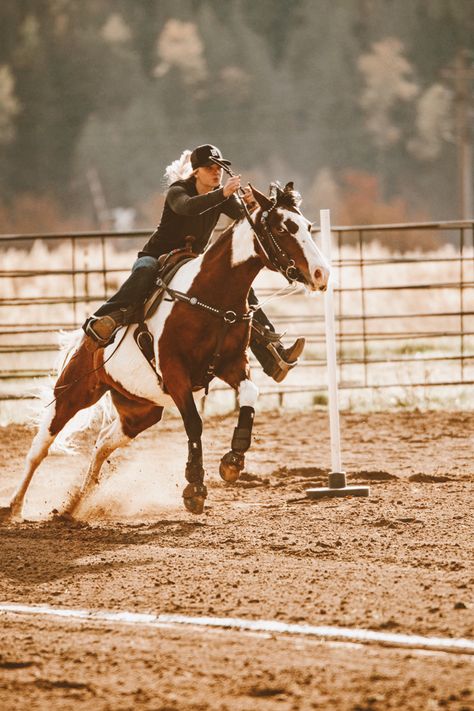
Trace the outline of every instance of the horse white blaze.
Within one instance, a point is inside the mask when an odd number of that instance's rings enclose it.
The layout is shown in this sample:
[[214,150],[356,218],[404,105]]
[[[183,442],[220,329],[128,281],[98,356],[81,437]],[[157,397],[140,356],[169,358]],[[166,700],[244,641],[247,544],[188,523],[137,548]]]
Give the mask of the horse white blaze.
[[[158,379],[152,370],[146,363],[143,355],[137,346],[133,337],[134,325],[132,325],[120,346],[109,362],[105,363],[104,367],[108,374],[128,392],[132,395],[144,398],[161,406],[170,406],[174,405],[172,398],[163,392],[159,384]],[[176,302],[162,301],[159,307],[147,323],[155,338],[155,356],[158,374],[160,373],[159,354],[159,341],[166,322]],[[188,291],[201,268],[203,256],[202,255],[182,265],[170,283],[171,288],[184,292]],[[117,335],[114,343],[107,347],[104,352],[104,362],[112,354],[123,334],[121,330]]]
[[327,286],[330,272],[330,267],[329,263],[324,255],[315,243],[309,230],[312,223],[299,213],[284,210],[285,219],[290,220],[298,225],[298,231],[293,235],[299,244],[307,261],[309,274],[311,281],[310,289],[317,290]]
[[243,380],[240,384],[238,389],[239,405],[240,407],[247,406],[254,408],[259,394],[259,388],[250,380]]
[[245,219],[234,227],[232,238],[232,253],[231,262],[232,266],[237,266],[237,265],[245,262],[252,257],[258,256],[255,249],[254,233]]

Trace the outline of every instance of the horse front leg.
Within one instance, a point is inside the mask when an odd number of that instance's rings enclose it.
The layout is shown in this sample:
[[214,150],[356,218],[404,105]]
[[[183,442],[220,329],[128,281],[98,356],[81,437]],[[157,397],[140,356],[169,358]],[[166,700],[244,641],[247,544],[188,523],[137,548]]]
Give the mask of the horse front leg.
[[240,382],[238,388],[239,404],[240,408],[237,426],[234,430],[231,446],[231,450],[222,457],[219,470],[220,475],[223,480],[231,483],[237,481],[245,464],[245,453],[249,448],[251,444],[251,437],[255,411],[255,404],[258,397],[259,391],[257,387],[250,379],[246,378]]
[[185,476],[188,482],[189,482],[183,491],[183,501],[186,509],[190,512],[198,515],[203,513],[205,500],[207,497],[207,488],[203,482],[205,473],[203,466],[201,442],[198,443],[194,440],[188,440],[188,458],[185,471]]
[[188,483],[182,493],[185,508],[193,514],[202,514],[207,493],[207,488],[204,484],[205,471],[203,465],[202,442],[202,421],[197,410],[192,393],[186,399],[186,404],[181,413],[188,438],[188,457],[185,470],[185,476]]
[[174,401],[182,417],[188,440],[188,457],[185,470],[185,476],[188,483],[182,494],[185,507],[188,511],[194,514],[202,514],[207,493],[207,489],[203,482],[205,473],[203,466],[202,445],[202,421],[193,398],[191,382],[189,376],[184,368],[178,368],[175,360],[171,368],[167,369],[165,364],[162,370],[167,391]]

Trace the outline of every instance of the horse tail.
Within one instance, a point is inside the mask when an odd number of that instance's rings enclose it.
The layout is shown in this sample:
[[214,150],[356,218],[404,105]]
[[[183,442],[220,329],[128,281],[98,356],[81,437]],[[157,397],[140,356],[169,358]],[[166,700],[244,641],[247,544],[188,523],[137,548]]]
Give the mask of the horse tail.
[[[71,454],[77,452],[74,440],[76,436],[98,422],[101,428],[114,418],[115,411],[110,394],[106,393],[96,404],[89,408],[80,410],[72,417],[58,434],[52,446],[51,451],[59,451]],[[67,389],[55,397],[54,390],[56,381],[64,371],[79,348],[85,336],[81,328],[71,332],[58,332],[59,351],[54,368],[55,375],[54,382],[40,388],[38,395],[42,407],[33,420],[37,426],[42,420],[50,416],[50,408],[55,406],[57,397],[68,397]]]

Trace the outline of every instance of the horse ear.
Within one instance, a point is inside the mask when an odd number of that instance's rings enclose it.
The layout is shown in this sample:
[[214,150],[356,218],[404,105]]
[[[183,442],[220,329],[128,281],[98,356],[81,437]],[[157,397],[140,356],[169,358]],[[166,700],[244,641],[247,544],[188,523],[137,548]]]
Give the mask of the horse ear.
[[255,188],[250,184],[249,185],[255,199],[261,208],[268,211],[273,207],[273,202],[266,196]]
[[270,187],[270,196],[275,198],[277,202],[283,197],[283,191],[279,182],[277,181],[273,183],[272,183]]
[[289,194],[295,207],[299,207],[302,202],[302,198],[299,192],[296,191],[294,187],[294,183],[295,182],[291,181],[286,184],[283,192],[288,195]]

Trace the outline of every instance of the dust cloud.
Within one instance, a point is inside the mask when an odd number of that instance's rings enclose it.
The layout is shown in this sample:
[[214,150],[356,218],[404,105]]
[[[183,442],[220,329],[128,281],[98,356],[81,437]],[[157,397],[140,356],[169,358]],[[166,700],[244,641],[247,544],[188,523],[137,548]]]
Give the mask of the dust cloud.
[[161,451],[159,457],[151,455],[148,450],[139,451],[132,445],[107,463],[103,464],[101,481],[96,490],[78,509],[78,517],[91,523],[95,520],[131,520],[135,522],[148,521],[164,510],[178,509],[182,512],[182,490],[185,486],[184,473],[184,466],[186,459],[186,447],[175,448],[171,451]]
[[[185,484],[184,471],[187,454],[186,440],[163,444],[157,454],[156,449],[151,452],[146,438],[138,438],[127,447],[114,452],[102,467],[100,481],[97,487],[77,510],[77,519],[93,524],[103,521],[120,521],[147,522],[166,511],[183,510],[181,494]],[[92,454],[92,442],[74,453],[61,451],[54,452],[43,462],[34,476],[27,494],[23,513],[27,520],[47,520],[55,513],[62,514],[69,498],[83,483]],[[1,491],[6,504],[13,490],[13,484]],[[20,479],[20,469],[15,476],[15,487]]]

